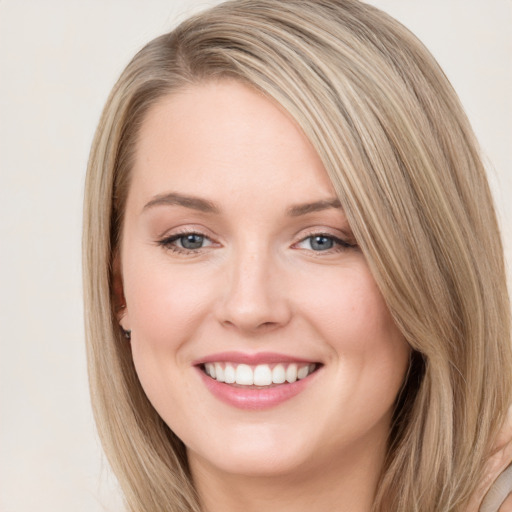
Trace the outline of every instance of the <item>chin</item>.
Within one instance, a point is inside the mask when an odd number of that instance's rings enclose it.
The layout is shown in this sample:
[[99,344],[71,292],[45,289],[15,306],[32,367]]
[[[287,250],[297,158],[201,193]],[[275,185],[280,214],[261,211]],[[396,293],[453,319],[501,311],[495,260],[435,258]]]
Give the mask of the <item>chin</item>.
[[308,460],[312,460],[314,454],[308,454],[307,445],[299,436],[290,436],[289,432],[278,435],[274,432],[270,432],[259,429],[259,433],[250,428],[251,433],[244,435],[229,435],[229,441],[225,439],[217,443],[213,443],[199,451],[188,450],[188,457],[199,457],[210,466],[225,473],[251,477],[266,477],[290,475],[299,470],[308,466]]
[[289,455],[283,454],[245,452],[234,454],[226,454],[222,461],[208,461],[219,470],[225,473],[247,477],[266,478],[281,476],[294,475],[307,465],[304,459],[295,455]]

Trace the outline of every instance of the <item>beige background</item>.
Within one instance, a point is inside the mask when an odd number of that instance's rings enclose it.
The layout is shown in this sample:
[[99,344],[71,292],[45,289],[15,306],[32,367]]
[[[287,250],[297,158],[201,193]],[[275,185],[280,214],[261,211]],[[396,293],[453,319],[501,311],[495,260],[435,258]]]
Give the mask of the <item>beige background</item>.
[[[93,132],[108,91],[133,53],[152,37],[166,31],[187,14],[216,2],[175,0],[0,0],[0,512],[85,512],[116,511],[121,509],[114,479],[103,461],[92,421],[87,390],[82,321],[80,259],[81,205],[85,167]],[[372,0],[376,4],[405,23],[427,44],[447,73],[461,97],[485,153],[505,235],[509,263],[512,259],[512,163],[511,159],[512,127],[512,0]]]

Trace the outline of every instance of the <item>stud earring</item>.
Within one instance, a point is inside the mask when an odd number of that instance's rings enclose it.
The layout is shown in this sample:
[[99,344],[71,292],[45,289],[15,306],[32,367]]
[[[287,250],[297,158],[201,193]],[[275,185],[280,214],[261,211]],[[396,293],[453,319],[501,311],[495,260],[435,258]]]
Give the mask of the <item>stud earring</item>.
[[123,333],[124,337],[128,340],[131,340],[131,330],[126,330],[122,328]]

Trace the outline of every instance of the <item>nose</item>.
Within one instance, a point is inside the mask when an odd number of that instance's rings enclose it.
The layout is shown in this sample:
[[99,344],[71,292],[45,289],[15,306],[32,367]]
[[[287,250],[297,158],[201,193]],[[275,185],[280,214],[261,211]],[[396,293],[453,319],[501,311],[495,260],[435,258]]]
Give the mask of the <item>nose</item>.
[[290,321],[291,315],[290,299],[287,295],[285,270],[279,268],[275,260],[263,251],[253,250],[236,255],[229,263],[229,269],[225,272],[226,277],[217,310],[218,320],[226,327],[239,330],[251,335],[272,331],[284,326]]

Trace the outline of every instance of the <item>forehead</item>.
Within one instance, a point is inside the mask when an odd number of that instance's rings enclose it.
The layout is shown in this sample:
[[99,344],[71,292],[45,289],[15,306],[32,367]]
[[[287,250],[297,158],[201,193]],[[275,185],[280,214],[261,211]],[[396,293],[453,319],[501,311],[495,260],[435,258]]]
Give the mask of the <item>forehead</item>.
[[[281,107],[258,91],[235,81],[220,81],[191,86],[162,98],[150,108],[143,122],[137,142],[131,188],[142,191],[147,195],[156,194],[177,188],[184,193],[196,193],[199,189],[204,195],[250,191],[254,194],[261,192],[275,196],[303,195],[334,196],[334,191],[320,159],[314,149],[297,124]],[[311,197],[294,197],[300,202]]]

